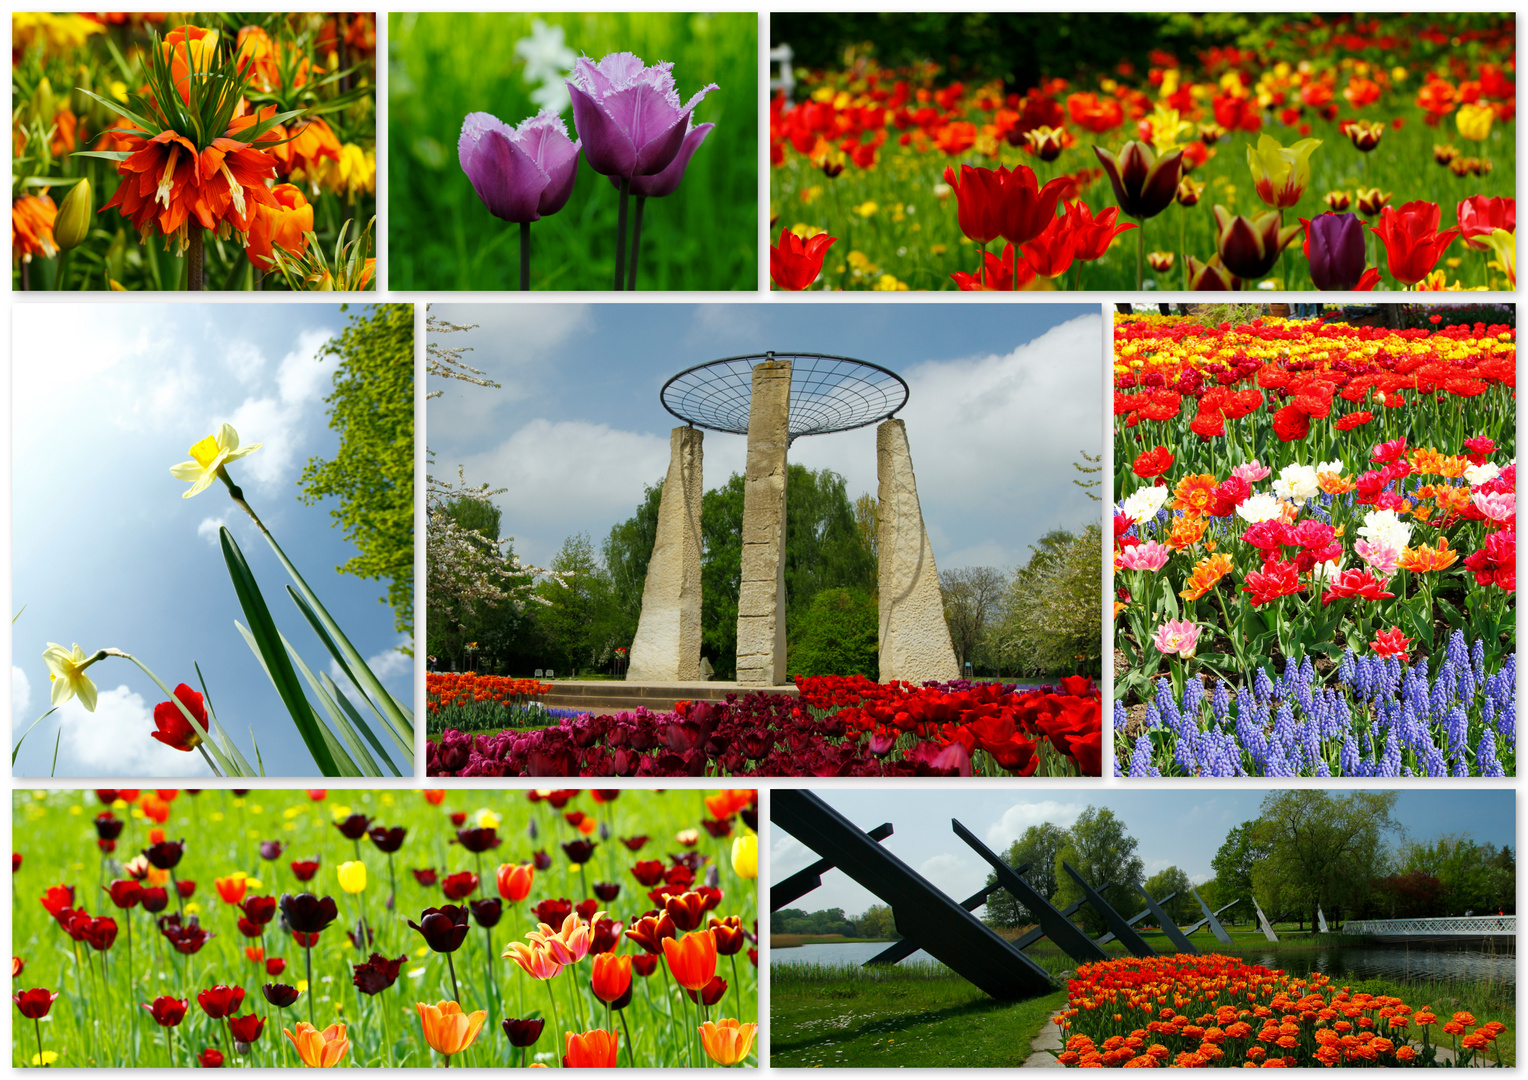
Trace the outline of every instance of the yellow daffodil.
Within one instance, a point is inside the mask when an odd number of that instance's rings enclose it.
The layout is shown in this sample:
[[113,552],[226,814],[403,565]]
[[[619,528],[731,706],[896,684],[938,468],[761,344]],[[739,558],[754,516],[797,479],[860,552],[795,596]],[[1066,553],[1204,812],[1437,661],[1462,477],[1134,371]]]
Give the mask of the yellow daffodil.
[[73,645],[72,650],[50,641],[42,656],[49,669],[51,685],[51,703],[56,707],[77,696],[86,710],[93,713],[97,702],[97,689],[84,671],[99,657],[88,656],[77,643]]
[[231,425],[223,423],[215,435],[208,436],[191,447],[189,452],[193,460],[180,463],[171,467],[170,471],[176,479],[192,483],[192,487],[183,494],[183,498],[189,498],[198,494],[207,488],[226,464],[252,453],[264,444],[260,443],[240,448],[238,434]]
[[1253,176],[1257,194],[1270,208],[1281,209],[1293,207],[1298,203],[1311,179],[1310,155],[1322,144],[1320,139],[1303,139],[1286,148],[1266,133],[1261,135],[1256,147],[1248,146],[1248,164]]

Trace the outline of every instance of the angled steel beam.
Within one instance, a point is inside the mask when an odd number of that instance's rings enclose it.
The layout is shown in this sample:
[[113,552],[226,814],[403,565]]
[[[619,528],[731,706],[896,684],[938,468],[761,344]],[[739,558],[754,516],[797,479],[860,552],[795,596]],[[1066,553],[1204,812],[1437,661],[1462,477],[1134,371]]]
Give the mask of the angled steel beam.
[[[820,886],[822,874],[834,868],[832,860],[823,858],[770,887],[771,912],[778,911]],[[893,826],[889,823],[883,823],[866,833],[870,838],[879,842],[894,834]]]
[[1044,933],[1074,960],[1081,962],[1105,959],[1106,954],[1086,934],[1039,894],[973,834],[957,820],[952,820],[952,826],[957,835],[993,868],[1000,884],[1036,916]]
[[[895,943],[865,962],[862,966],[868,966],[880,964],[895,964],[910,956],[921,947],[918,942],[904,939]],[[1001,890],[1002,886],[996,882],[959,902],[966,911],[973,911],[984,904],[993,893]],[[1030,864],[1025,864],[1014,869],[1016,873],[1022,874],[1030,868]]]
[[1011,1000],[1051,993],[1055,984],[1046,972],[809,790],[780,788],[772,794],[771,821],[822,856],[832,859],[837,868],[891,906],[898,931],[964,978],[995,998]]
[[1144,888],[1138,885],[1138,889],[1146,900],[1148,907],[1156,918],[1162,931],[1180,953],[1198,954],[1199,950],[1191,943],[1183,932],[1152,897],[1148,894]]
[[1185,935],[1190,935],[1208,924],[1217,940],[1226,945],[1232,945],[1232,940],[1218,919],[1219,914],[1236,904],[1239,900],[1234,900],[1213,912],[1199,895],[1196,889],[1191,887],[1191,893],[1201,906],[1205,917],[1185,930]]
[[[1127,924],[1133,927],[1151,914],[1150,907],[1137,913],[1126,920]],[[1103,945],[1115,940],[1115,935],[1111,932],[1107,932],[1096,940],[1098,944]],[[1160,903],[1166,903],[1176,896],[1176,891],[1163,899]],[[1097,890],[1101,895],[1110,886],[1106,884]],[[1078,903],[1086,902],[1085,900]]]
[[1063,868],[1082,889],[1085,897],[1104,920],[1114,935],[1135,956],[1152,956],[1156,953],[1135,931],[1124,917],[1120,916],[1068,863],[1062,862]]
[[[1027,933],[1014,941],[1015,948],[1024,949],[1034,944],[1046,936],[1043,927],[1037,925]],[[1086,903],[1086,899],[1079,899],[1061,911],[1062,915],[1068,919]],[[1106,883],[1102,888],[1106,889],[1110,886]],[[1098,944],[1103,944],[1101,939]]]
[[1271,942],[1278,942],[1279,938],[1257,902],[1253,897],[1253,903],[1254,907],[1260,927],[1267,940]]

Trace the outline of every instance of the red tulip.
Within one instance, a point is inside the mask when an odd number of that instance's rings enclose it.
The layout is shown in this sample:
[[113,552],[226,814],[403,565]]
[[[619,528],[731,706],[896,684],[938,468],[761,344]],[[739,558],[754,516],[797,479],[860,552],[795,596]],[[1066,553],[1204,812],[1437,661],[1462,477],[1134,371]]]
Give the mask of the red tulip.
[[102,886],[103,890],[107,891],[114,905],[120,909],[127,909],[136,906],[142,899],[143,889],[138,881],[131,879],[113,880],[109,886]]
[[1389,207],[1382,209],[1379,225],[1370,227],[1386,247],[1389,270],[1395,279],[1405,285],[1414,285],[1430,274],[1448,247],[1461,233],[1461,228],[1454,228],[1439,234],[1440,208],[1435,202],[1415,201],[1403,205],[1399,210]]
[[838,239],[823,233],[804,240],[786,229],[782,229],[779,245],[770,248],[770,272],[772,281],[782,289],[797,291],[806,290],[820,275],[825,252]]
[[214,1020],[226,1018],[236,1013],[243,1003],[245,992],[243,988],[218,984],[211,988],[200,992],[197,996],[198,1002],[205,1013]]
[[1119,213],[1119,207],[1109,207],[1095,217],[1085,202],[1080,200],[1067,206],[1067,216],[1073,241],[1075,259],[1082,261],[1095,261],[1106,253],[1114,238],[1126,231],[1140,227],[1133,223],[1116,224]]
[[141,1006],[152,1015],[156,1023],[163,1027],[177,1026],[185,1017],[189,1001],[168,996],[158,996],[152,1003]]
[[1072,219],[1068,216],[1053,217],[1047,227],[1038,235],[1023,245],[1024,259],[1038,276],[1053,279],[1062,275],[1070,268],[1075,256],[1074,239],[1070,226]]
[[1488,250],[1490,246],[1481,241],[1488,237],[1497,229],[1515,233],[1515,199],[1511,197],[1488,198],[1479,194],[1461,201],[1457,207],[1457,220],[1466,246],[1478,251]]
[[[150,733],[153,738],[176,750],[190,752],[204,740],[175,702],[164,702],[155,706],[153,717],[157,730]],[[176,686],[174,696],[198,722],[203,730],[207,730],[207,716],[201,694],[183,683]]]
[[13,1000],[23,1017],[35,1020],[47,1016],[52,1004],[60,994],[39,988],[13,993]]

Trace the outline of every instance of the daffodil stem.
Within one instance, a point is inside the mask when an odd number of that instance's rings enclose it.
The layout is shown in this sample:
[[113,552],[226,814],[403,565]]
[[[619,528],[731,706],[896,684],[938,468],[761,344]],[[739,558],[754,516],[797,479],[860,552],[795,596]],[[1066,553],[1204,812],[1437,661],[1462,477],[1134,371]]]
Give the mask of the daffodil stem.
[[640,244],[641,229],[646,196],[638,195],[635,200],[635,209],[627,285],[628,291],[635,291],[637,278]]
[[200,225],[192,224],[188,226],[187,275],[187,290],[192,291],[199,291],[203,290],[204,253],[203,234]]
[[626,251],[626,237],[629,195],[630,191],[630,179],[626,177],[620,179],[616,246],[614,290],[623,292]]
[[530,257],[530,221],[521,221],[520,225],[519,278],[519,290],[524,291],[529,291]]

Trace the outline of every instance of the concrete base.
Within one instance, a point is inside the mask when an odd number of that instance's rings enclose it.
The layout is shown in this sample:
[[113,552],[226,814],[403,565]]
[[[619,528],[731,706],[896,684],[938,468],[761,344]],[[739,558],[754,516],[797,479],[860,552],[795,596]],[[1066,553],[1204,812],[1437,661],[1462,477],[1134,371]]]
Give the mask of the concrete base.
[[703,432],[691,427],[678,427],[671,431],[671,461],[662,490],[654,548],[645,581],[641,613],[630,656],[627,680],[696,680],[700,679]]
[[890,419],[877,428],[879,495],[878,511],[879,591],[879,677],[881,681],[903,680],[917,684],[929,680],[952,680],[960,677],[948,628],[933,551],[923,523],[905,427],[902,420]]

